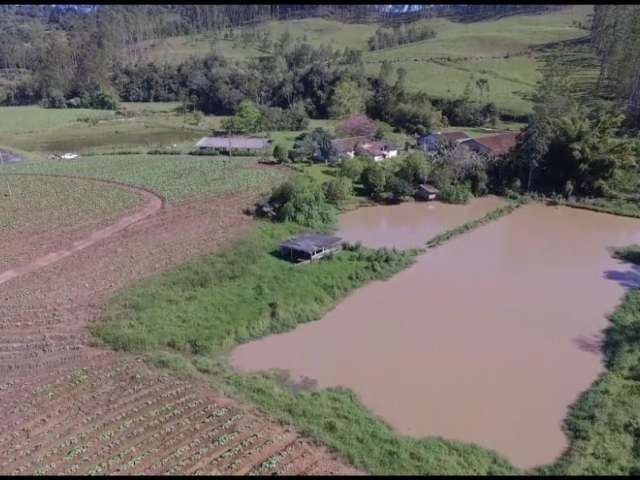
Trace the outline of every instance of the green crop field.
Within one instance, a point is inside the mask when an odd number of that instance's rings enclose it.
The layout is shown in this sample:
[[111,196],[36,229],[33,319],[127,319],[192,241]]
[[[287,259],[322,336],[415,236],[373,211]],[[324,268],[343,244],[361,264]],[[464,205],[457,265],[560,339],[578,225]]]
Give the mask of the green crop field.
[[0,167],[0,175],[5,172],[43,173],[66,174],[125,182],[132,185],[149,187],[166,196],[168,202],[176,202],[193,195],[227,193],[239,191],[247,191],[279,179],[281,174],[278,170],[258,167],[256,158],[242,157],[234,157],[230,161],[225,157],[178,155],[103,155],[87,157],[76,160],[60,161],[45,161]]
[[143,197],[133,192],[94,182],[86,182],[62,178],[7,176],[0,176],[0,232],[25,231],[38,227],[41,231],[42,226],[54,225],[58,228],[74,227],[93,222],[97,218],[114,215],[120,215],[126,210],[139,204]]

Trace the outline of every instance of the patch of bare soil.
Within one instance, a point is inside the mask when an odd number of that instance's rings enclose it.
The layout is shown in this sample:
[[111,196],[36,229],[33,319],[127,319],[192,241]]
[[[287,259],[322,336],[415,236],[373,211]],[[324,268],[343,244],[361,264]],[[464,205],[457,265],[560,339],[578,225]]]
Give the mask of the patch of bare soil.
[[0,473],[55,473],[272,473],[347,474],[356,472],[336,460],[322,447],[248,407],[225,398],[201,384],[179,380],[152,369],[132,357],[90,345],[86,324],[99,318],[104,302],[119,290],[138,280],[217,249],[251,229],[255,222],[241,211],[255,200],[255,193],[198,199],[190,203],[161,210],[50,265],[30,271],[0,285],[0,406],[4,427],[0,435]]

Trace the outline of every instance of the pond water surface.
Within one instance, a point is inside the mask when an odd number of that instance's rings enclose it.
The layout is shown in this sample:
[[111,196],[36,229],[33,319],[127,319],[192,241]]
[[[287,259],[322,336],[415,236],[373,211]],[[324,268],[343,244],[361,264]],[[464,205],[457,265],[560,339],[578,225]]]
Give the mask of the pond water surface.
[[[553,462],[568,445],[561,426],[569,407],[603,370],[600,348],[608,314],[616,307],[628,286],[637,284],[638,275],[629,265],[612,258],[606,247],[640,242],[640,221],[582,210],[531,204],[420,256],[415,265],[384,282],[374,282],[354,292],[321,320],[305,324],[288,333],[272,336],[240,346],[232,352],[231,363],[242,372],[287,369],[293,380],[314,379],[320,388],[342,386],[352,389],[366,406],[402,434],[418,437],[435,436],[475,443],[498,452],[518,467],[525,468]],[[405,237],[416,214],[411,209],[424,208],[424,204],[406,204],[414,207],[382,207],[378,217],[372,219],[373,207],[355,211],[342,227],[359,224],[367,243],[409,245]],[[398,225],[398,238],[393,238],[393,222]],[[371,225],[370,233],[361,225]]]

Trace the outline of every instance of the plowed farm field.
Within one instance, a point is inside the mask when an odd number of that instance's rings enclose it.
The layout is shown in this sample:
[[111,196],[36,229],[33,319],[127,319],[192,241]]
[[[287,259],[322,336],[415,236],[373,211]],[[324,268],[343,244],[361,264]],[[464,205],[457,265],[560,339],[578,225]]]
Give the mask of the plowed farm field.
[[[44,255],[72,250],[71,254],[7,280],[0,287],[0,409],[3,427],[0,431],[0,474],[284,474],[346,474],[358,472],[340,462],[325,448],[257,410],[221,395],[198,379],[181,379],[144,363],[142,359],[100,347],[91,339],[86,326],[100,318],[105,302],[117,292],[150,275],[158,274],[201,254],[210,253],[252,229],[255,221],[241,212],[274,184],[267,180],[257,189],[214,193],[202,192],[197,196],[183,197],[179,203],[166,206],[78,250],[79,236],[93,235],[85,229],[70,234],[62,227],[57,238],[55,221],[41,222],[40,231],[48,234],[52,241],[24,248],[18,238],[22,229],[17,226],[12,232],[21,262],[35,262]],[[100,228],[119,219],[109,210],[101,216],[96,213],[95,225]],[[134,203],[119,210],[134,213],[146,207]],[[273,171],[272,180],[284,174]]]
[[64,376],[54,383],[41,386],[28,402],[20,403],[9,414],[12,428],[0,435],[0,471],[6,474],[91,475],[120,474],[346,474],[358,472],[339,463],[322,447],[302,437],[292,429],[268,420],[248,407],[241,406],[201,385],[156,372],[134,358],[114,364],[76,370]]

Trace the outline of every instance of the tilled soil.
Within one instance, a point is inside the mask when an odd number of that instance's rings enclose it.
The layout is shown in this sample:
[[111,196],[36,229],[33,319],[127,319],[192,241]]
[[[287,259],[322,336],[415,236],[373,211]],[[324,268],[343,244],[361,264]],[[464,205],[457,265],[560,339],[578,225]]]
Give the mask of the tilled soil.
[[0,285],[0,406],[4,427],[0,435],[0,474],[134,473],[229,473],[346,474],[358,472],[334,459],[327,450],[250,408],[225,398],[201,384],[176,379],[146,365],[135,357],[92,346],[86,326],[99,318],[104,302],[119,290],[144,277],[163,271],[198,255],[211,252],[252,228],[254,221],[241,211],[256,198],[251,193],[199,200],[164,209],[44,268],[27,272]]

